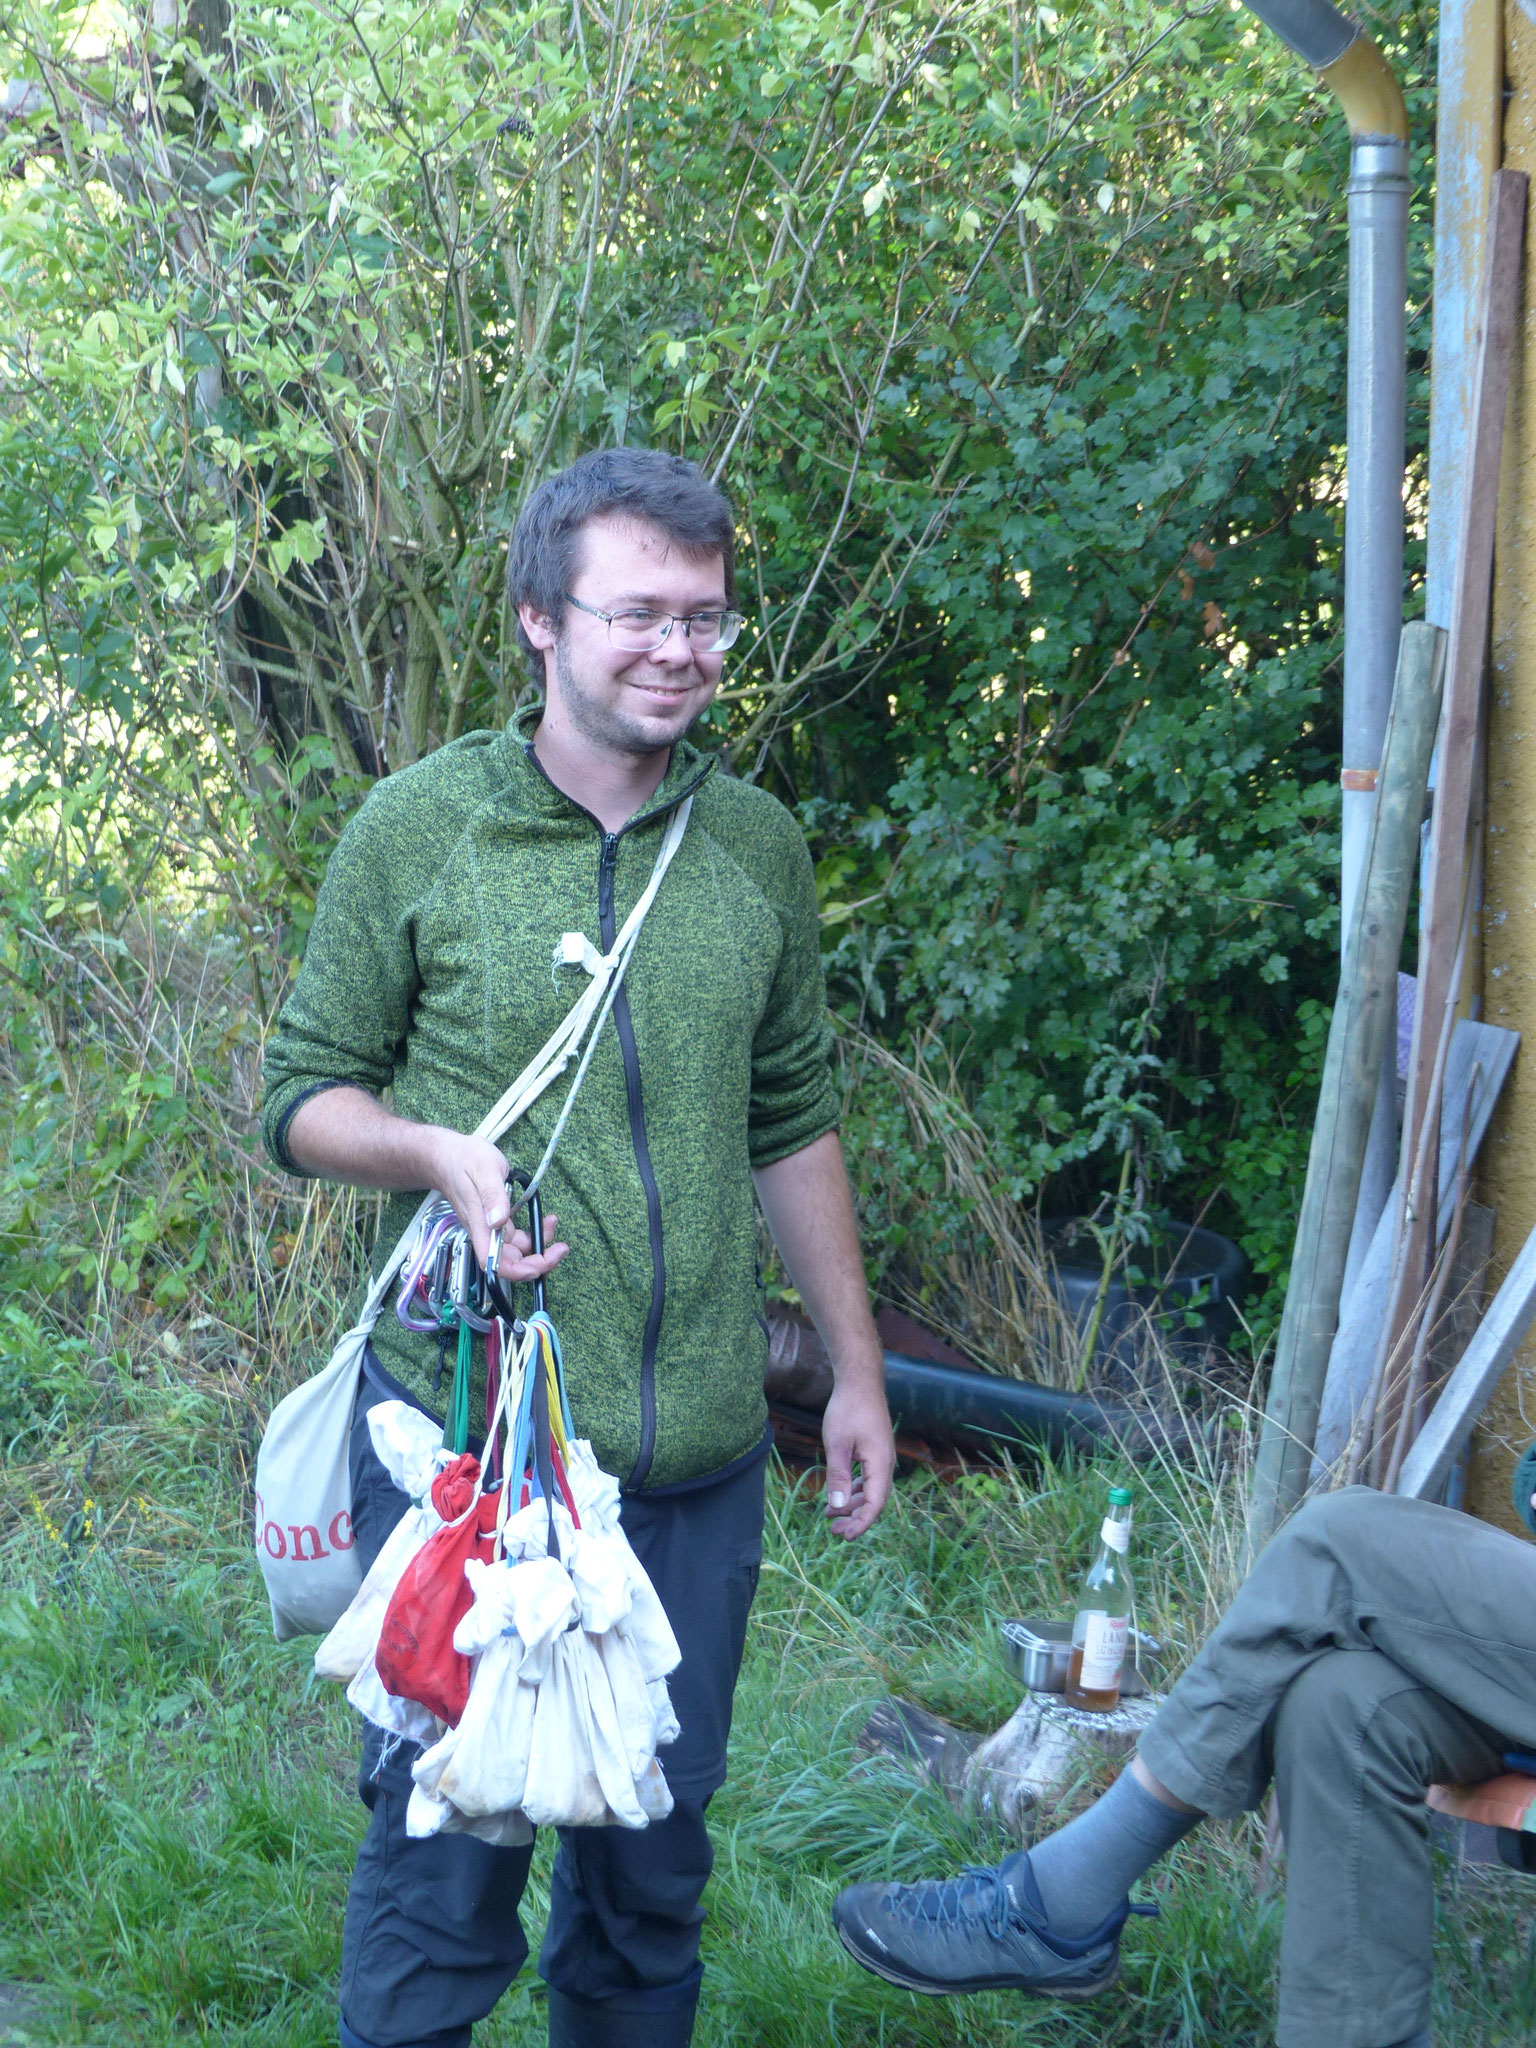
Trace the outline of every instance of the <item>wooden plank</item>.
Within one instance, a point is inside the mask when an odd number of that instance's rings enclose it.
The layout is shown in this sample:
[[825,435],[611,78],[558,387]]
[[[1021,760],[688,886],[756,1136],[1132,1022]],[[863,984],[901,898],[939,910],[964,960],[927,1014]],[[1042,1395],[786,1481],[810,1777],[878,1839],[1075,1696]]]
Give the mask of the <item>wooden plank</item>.
[[[1331,1353],[1312,1466],[1312,1484],[1345,1456],[1357,1428],[1373,1371],[1391,1283],[1395,1218],[1391,1204],[1380,1219],[1370,1247],[1342,1309],[1340,1326]],[[1439,1164],[1437,1245],[1445,1238],[1453,1206],[1462,1128],[1466,1122],[1468,1162],[1475,1161],[1520,1043],[1519,1033],[1465,1019],[1456,1022],[1447,1063]]]
[[1496,1221],[1496,1210],[1469,1200],[1464,1207],[1461,1226],[1444,1296],[1426,1355],[1429,1371],[1426,1410],[1473,1339],[1487,1307],[1487,1280],[1492,1258]]
[[1329,1034],[1287,1292],[1254,1470],[1249,1513],[1249,1543],[1256,1554],[1305,1491],[1332,1343],[1336,1333],[1352,1219],[1356,1210],[1367,1139],[1389,1032],[1395,1031],[1397,975],[1410,895],[1416,874],[1424,796],[1441,699],[1447,636],[1437,627],[1416,620],[1403,627],[1376,799]]
[[1473,1427],[1522,1343],[1536,1313],[1536,1234],[1534,1230],[1516,1259],[1468,1349],[1452,1373],[1425,1426],[1404,1461],[1395,1491],[1411,1498],[1434,1498],[1469,1440]]
[[[1422,1148],[1427,1161],[1437,1159],[1440,1106],[1431,1083],[1442,1039],[1460,993],[1450,982],[1466,905],[1475,768],[1480,752],[1500,460],[1518,315],[1528,186],[1526,174],[1502,169],[1492,177],[1479,337],[1470,423],[1470,458],[1465,469],[1427,878],[1419,953],[1419,987],[1404,1113],[1398,1211],[1407,1241],[1388,1308],[1389,1344],[1398,1344],[1424,1293],[1435,1255],[1434,1200],[1412,1177]],[[1388,1402],[1382,1420],[1389,1431],[1395,1421]]]

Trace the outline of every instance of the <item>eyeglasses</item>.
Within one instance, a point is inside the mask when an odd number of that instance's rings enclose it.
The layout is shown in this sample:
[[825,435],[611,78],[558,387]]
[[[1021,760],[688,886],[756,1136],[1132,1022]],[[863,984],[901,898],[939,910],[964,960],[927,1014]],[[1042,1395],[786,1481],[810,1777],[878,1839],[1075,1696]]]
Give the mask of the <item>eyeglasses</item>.
[[744,625],[744,614],[734,610],[702,610],[689,615],[673,615],[641,607],[613,612],[598,610],[566,593],[566,602],[607,624],[609,643],[622,651],[649,652],[660,648],[668,638],[674,625],[680,625],[691,646],[696,632],[701,638],[699,653],[722,653],[734,644]]

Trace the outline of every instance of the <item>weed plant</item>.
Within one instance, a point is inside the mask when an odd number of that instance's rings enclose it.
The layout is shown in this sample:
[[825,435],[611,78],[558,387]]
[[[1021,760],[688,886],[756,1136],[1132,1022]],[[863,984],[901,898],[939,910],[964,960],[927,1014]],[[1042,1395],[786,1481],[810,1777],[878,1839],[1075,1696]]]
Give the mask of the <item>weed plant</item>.
[[[274,1644],[247,1536],[251,1448],[265,1406],[322,1354],[356,1274],[363,1218],[348,1197],[292,1190],[269,1173],[248,1140],[256,1046],[230,948],[171,949],[142,935],[111,954],[80,944],[81,972],[15,1002],[0,1036],[0,1077],[10,1113],[0,1134],[0,1999],[0,2040],[153,2048],[205,2039],[257,2048],[317,2048],[330,2041],[346,1879],[365,1816],[355,1794],[355,1725],[338,1692],[314,1680],[309,1643]],[[1256,1822],[1199,1829],[1148,1884],[1163,1917],[1130,1929],[1123,1990],[1085,2010],[1035,2005],[1011,1995],[928,2002],[882,1985],[843,1956],[829,1925],[835,1891],[856,1878],[944,1873],[1006,1850],[992,1827],[895,1763],[859,1758],[856,1737],[872,1706],[892,1690],[970,1729],[999,1726],[1019,1697],[996,1652],[999,1618],[1064,1611],[1091,1544],[1105,1489],[1127,1466],[1110,1451],[1094,1460],[902,1479],[883,1522],[853,1548],[829,1536],[811,1476],[773,1467],[763,1574],[738,1698],[730,1780],[716,1801],[700,2048],[986,2048],[998,2043],[1253,2048],[1269,2042],[1282,1889]],[[1136,1562],[1141,1624],[1183,1662],[1230,1592],[1247,1431],[1236,1409],[1190,1453],[1139,1467]],[[1439,1931],[1438,2042],[1468,2048],[1529,2040],[1536,2023],[1536,1900],[1511,1879],[1462,1889]],[[476,2037],[483,2048],[535,2048],[545,2037],[539,1984],[531,1968]],[[540,1840],[524,1912],[535,1944],[546,1908],[551,1842]],[[1096,1789],[1088,1772],[1067,1806]]]

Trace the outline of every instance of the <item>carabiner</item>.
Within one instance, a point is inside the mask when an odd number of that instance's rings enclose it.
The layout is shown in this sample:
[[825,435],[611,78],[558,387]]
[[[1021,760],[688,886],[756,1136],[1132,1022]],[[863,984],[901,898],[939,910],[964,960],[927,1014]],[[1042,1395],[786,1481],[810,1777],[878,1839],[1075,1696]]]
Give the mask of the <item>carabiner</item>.
[[[528,1196],[529,1224],[532,1252],[542,1255],[544,1248],[541,1200],[535,1188]],[[508,1187],[529,1188],[533,1177],[525,1169],[513,1168],[508,1177]],[[546,1310],[544,1277],[540,1276],[533,1282],[534,1300],[536,1312],[543,1314]]]
[[505,1296],[499,1284],[499,1262],[505,1234],[510,1224],[493,1228],[490,1234],[486,1264],[481,1274],[478,1309],[481,1316],[487,1318],[497,1317],[504,1322],[510,1320],[498,1301],[505,1302]]
[[[484,1300],[508,1323],[517,1323],[515,1312],[493,1257],[488,1258],[484,1279]],[[535,1189],[528,1199],[531,1246],[534,1253],[541,1254],[544,1249],[542,1211],[539,1193]],[[509,1173],[507,1184],[509,1190],[528,1187],[532,1177],[526,1170],[515,1168]],[[545,1313],[545,1283],[541,1276],[532,1283],[536,1312]],[[510,1214],[514,1217],[519,1203],[513,1199]],[[494,1239],[495,1252],[499,1255],[499,1243]],[[510,1219],[505,1229],[509,1230],[513,1227]]]
[[479,1288],[479,1271],[467,1233],[461,1230],[456,1236],[450,1282],[450,1299],[452,1312],[460,1325],[481,1334],[487,1333],[491,1326],[490,1318],[478,1312],[474,1304]]
[[443,1235],[434,1249],[422,1281],[422,1290],[431,1313],[441,1322],[450,1304],[450,1278],[454,1255],[455,1233],[449,1231]]

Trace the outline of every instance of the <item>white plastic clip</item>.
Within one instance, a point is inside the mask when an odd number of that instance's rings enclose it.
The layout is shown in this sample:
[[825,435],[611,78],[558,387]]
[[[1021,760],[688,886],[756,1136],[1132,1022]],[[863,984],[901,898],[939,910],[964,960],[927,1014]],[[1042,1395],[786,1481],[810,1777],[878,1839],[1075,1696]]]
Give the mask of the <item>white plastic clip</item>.
[[602,955],[582,933],[567,933],[563,935],[555,956],[555,966],[582,966],[594,979],[609,969],[613,962],[611,957]]

